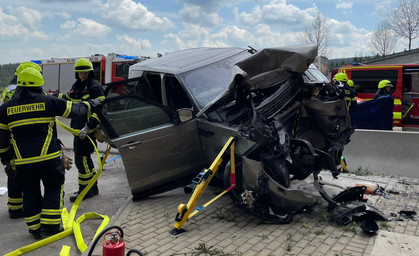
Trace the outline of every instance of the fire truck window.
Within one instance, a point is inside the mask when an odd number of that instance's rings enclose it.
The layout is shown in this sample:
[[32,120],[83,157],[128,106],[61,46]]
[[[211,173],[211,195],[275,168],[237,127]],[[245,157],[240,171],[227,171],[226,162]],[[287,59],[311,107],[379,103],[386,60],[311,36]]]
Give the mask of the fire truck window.
[[92,62],[93,66],[94,73],[96,81],[97,80],[98,81],[102,84],[104,84],[104,79],[102,79],[100,70],[101,66],[100,62]]
[[123,71],[123,63],[119,63],[117,64],[116,65],[116,71],[115,73],[116,77],[123,77],[124,72]]
[[357,86],[358,84],[360,89],[357,89],[358,93],[369,93],[373,94],[377,91],[379,82],[384,79],[387,79],[391,81],[393,85],[397,85],[398,70],[351,70],[351,78]]
[[403,92],[411,92],[418,93],[419,91],[419,72],[408,72],[410,73],[405,73],[403,76]]
[[124,63],[122,69],[123,67],[123,75],[122,75],[124,79],[128,79],[129,70],[130,64]]

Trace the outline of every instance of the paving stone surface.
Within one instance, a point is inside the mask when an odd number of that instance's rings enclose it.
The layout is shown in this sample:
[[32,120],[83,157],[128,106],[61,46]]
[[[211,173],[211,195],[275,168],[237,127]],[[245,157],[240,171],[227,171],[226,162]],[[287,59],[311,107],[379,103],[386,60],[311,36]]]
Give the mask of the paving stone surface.
[[[190,195],[184,194],[183,187],[138,201],[128,201],[112,220],[113,224],[121,226],[124,230],[127,250],[132,248],[137,249],[150,256],[157,255],[258,255],[262,256],[277,255],[371,255],[372,251],[377,252],[376,245],[381,247],[386,246],[386,255],[419,255],[418,247],[396,241],[404,241],[419,244],[419,233],[418,222],[415,218],[408,219],[399,215],[400,210],[417,210],[419,194],[419,183],[418,179],[375,176],[356,176],[352,174],[341,174],[338,180],[334,180],[327,174],[321,174],[322,180],[335,186],[325,185],[326,191],[333,196],[345,187],[364,182],[374,182],[390,193],[367,195],[368,203],[376,207],[388,217],[393,213],[397,214],[387,222],[379,222],[380,229],[377,235],[371,236],[364,234],[357,223],[347,226],[340,226],[333,222],[326,210],[326,205],[312,187],[308,178],[305,185],[300,185],[307,192],[319,197],[319,203],[312,212],[298,214],[290,224],[275,224],[267,223],[236,207],[228,196],[224,196],[200,212],[183,226],[186,232],[176,235],[168,234],[175,223],[176,210],[179,204],[188,202]],[[210,186],[204,193],[199,201],[198,206],[203,204],[217,195],[221,190]],[[102,255],[96,250],[96,255]]]

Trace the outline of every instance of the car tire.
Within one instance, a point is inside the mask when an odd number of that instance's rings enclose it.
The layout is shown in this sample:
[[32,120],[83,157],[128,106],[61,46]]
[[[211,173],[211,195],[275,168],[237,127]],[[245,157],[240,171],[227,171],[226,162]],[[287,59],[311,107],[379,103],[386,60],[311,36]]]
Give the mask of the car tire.
[[271,159],[267,160],[262,160],[263,165],[266,173],[274,180],[286,188],[290,188],[290,178],[289,171],[284,160],[276,158]]

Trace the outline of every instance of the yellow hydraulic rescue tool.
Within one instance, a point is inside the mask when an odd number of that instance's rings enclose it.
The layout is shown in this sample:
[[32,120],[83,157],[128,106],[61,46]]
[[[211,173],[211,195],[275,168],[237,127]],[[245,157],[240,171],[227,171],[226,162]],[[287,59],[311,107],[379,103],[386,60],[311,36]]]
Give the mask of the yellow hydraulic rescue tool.
[[[234,137],[230,137],[209,168],[202,171],[193,179],[192,183],[196,185],[193,193],[187,204],[180,204],[177,210],[177,214],[175,218],[176,223],[174,225],[174,229],[170,230],[170,234],[175,235],[179,234],[185,231],[182,227],[184,223],[193,217],[199,212],[205,208],[226,193],[235,187],[236,183],[235,170],[235,159],[234,155],[235,139]],[[230,176],[231,186],[205,204],[192,211],[195,206],[211,180],[216,173],[220,166],[223,160],[223,156],[224,156],[228,148],[230,148],[230,160],[231,172]]]

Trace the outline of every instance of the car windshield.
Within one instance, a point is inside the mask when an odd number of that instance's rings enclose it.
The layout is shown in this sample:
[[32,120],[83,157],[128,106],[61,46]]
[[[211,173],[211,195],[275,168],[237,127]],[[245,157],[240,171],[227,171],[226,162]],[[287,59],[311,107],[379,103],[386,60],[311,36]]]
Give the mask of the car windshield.
[[305,82],[318,83],[327,83],[330,81],[315,67],[310,66],[310,68],[306,70],[303,76],[306,80],[307,79],[309,80]]
[[252,55],[246,51],[244,51],[227,59],[184,73],[180,75],[189,91],[195,99],[199,108],[203,108],[213,100],[220,94],[227,90],[232,78],[232,71],[235,64],[240,61]]

